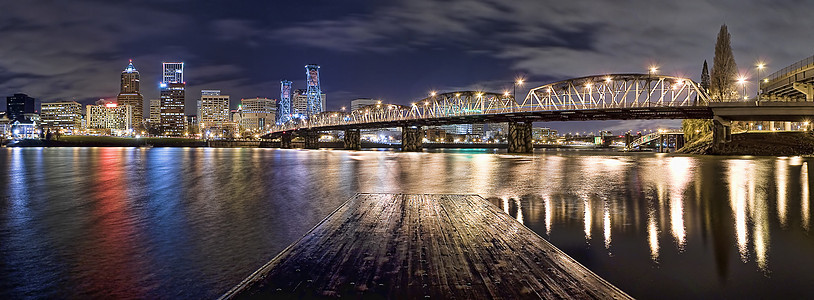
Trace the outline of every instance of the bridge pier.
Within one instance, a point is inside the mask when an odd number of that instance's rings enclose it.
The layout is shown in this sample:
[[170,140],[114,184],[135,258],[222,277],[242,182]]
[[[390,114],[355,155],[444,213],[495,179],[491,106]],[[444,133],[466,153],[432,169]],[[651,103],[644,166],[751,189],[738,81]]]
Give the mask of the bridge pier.
[[527,122],[523,123],[517,122],[508,122],[508,153],[533,153],[532,132],[532,122]]
[[361,140],[360,129],[346,129],[344,136],[344,148],[348,150],[361,150]]
[[625,143],[625,148],[628,149],[629,149],[631,144],[633,140],[633,138],[630,133],[631,132],[626,132],[625,135],[624,139]]
[[814,101],[814,84],[808,83],[804,83],[794,82],[792,85],[793,88],[798,91],[806,95],[806,101]]
[[280,148],[285,149],[291,149],[292,147],[292,134],[290,133],[283,133],[281,136],[281,141]]
[[713,120],[713,148],[717,148],[724,144],[732,141],[731,130],[731,122],[715,117]]
[[419,152],[423,150],[423,146],[422,145],[424,136],[424,132],[421,126],[402,126],[402,152]]
[[685,138],[683,134],[681,134],[675,136],[675,150],[682,149],[685,143]]
[[306,149],[319,149],[319,132],[315,130],[306,130],[304,133],[304,142],[305,140],[304,147]]

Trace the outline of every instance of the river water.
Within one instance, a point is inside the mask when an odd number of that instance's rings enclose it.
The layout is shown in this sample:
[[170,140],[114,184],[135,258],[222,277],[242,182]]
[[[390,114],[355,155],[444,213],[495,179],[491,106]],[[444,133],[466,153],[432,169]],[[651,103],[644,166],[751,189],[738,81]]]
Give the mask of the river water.
[[814,298],[814,238],[812,234],[810,188],[812,159],[796,157],[705,157],[548,150],[529,155],[507,155],[488,150],[448,150],[436,153],[399,153],[387,151],[359,151],[181,148],[0,148],[0,211],[0,298],[216,298],[276,255],[357,192],[422,193],[475,193],[484,197],[608,281],[637,298]]

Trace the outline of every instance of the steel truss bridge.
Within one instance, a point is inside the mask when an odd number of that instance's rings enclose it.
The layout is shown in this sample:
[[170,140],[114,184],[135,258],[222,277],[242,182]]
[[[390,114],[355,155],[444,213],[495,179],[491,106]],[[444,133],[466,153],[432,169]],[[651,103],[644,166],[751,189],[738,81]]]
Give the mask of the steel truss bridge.
[[302,130],[332,130],[479,123],[557,121],[595,120],[713,118],[708,106],[709,97],[695,82],[689,79],[670,76],[643,74],[609,74],[570,79],[545,85],[532,89],[520,103],[512,95],[477,91],[462,91],[437,94],[414,102],[408,106],[380,104],[367,106],[350,112],[326,112],[313,116],[307,120],[301,120],[271,127],[270,134]]
[[671,76],[647,74],[606,74],[569,79],[533,88],[522,101],[517,101],[512,95],[479,91],[461,91],[438,94],[413,102],[408,106],[384,104],[371,105],[348,112],[325,112],[312,116],[308,119],[295,119],[284,124],[272,126],[265,137],[272,138],[281,137],[281,148],[291,147],[292,133],[305,137],[305,148],[318,148],[318,131],[345,130],[345,148],[358,149],[361,143],[359,129],[402,127],[402,149],[406,151],[420,150],[423,136],[422,126],[508,122],[507,136],[509,152],[533,152],[531,133],[532,122],[602,120],[655,119],[714,119],[713,142],[717,145],[731,140],[730,121],[772,120],[777,121],[809,121],[814,114],[814,101],[793,102],[761,101],[752,100],[731,102],[711,101],[709,95],[690,79]]

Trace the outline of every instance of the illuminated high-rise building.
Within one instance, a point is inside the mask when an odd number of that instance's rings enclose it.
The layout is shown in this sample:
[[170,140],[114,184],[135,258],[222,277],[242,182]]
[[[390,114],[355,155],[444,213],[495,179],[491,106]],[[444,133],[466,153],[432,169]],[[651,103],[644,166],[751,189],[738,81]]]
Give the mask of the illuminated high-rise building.
[[128,105],[120,105],[111,101],[100,100],[96,102],[96,105],[87,105],[86,122],[86,126],[89,131],[99,133],[120,135],[127,134],[132,123],[132,106]]
[[132,106],[133,113],[132,120],[133,124],[132,125],[133,128],[139,128],[143,126],[143,97],[140,91],[140,76],[138,71],[134,66],[131,59],[129,65],[121,72],[121,79],[120,92],[117,97],[117,101],[119,105],[128,105]]
[[6,114],[9,119],[18,121],[22,122],[26,121],[26,115],[30,115],[35,113],[35,99],[25,94],[19,93],[12,96],[7,97],[7,103]]
[[177,62],[175,63],[163,63],[162,81],[160,85],[161,90],[160,95],[161,102],[160,109],[160,121],[162,133],[169,136],[184,136],[185,128],[187,124],[184,111],[185,107],[185,83],[183,80],[183,74],[184,62]]
[[201,90],[201,98],[199,102],[198,121],[202,128],[223,128],[224,124],[230,121],[229,114],[229,109],[230,97],[227,95],[221,95],[221,90]]
[[151,126],[156,126],[160,124],[160,114],[161,100],[159,99],[151,99],[150,101],[149,112],[149,120],[151,124]]
[[306,116],[310,118],[310,116],[318,114],[324,110],[321,94],[321,90],[319,76],[319,72],[320,66],[318,65],[310,64],[305,66],[306,72],[306,88],[307,86],[306,95],[307,99]]
[[43,127],[64,133],[75,133],[81,129],[82,115],[82,105],[74,101],[64,101],[60,102],[42,102],[40,110]]
[[163,62],[162,65],[162,82],[167,83],[180,83],[184,82],[183,74],[184,74],[184,62]]
[[291,119],[292,109],[291,105],[292,82],[284,79],[281,83],[281,94],[280,99],[277,105],[276,122],[281,124],[287,122]]

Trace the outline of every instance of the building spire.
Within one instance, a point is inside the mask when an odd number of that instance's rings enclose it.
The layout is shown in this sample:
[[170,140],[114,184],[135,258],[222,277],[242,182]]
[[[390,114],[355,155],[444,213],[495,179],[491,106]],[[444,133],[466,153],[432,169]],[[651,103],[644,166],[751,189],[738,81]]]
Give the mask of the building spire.
[[131,58],[129,61],[129,64],[124,71],[125,72],[130,73],[135,72],[137,71],[133,64],[133,60]]

